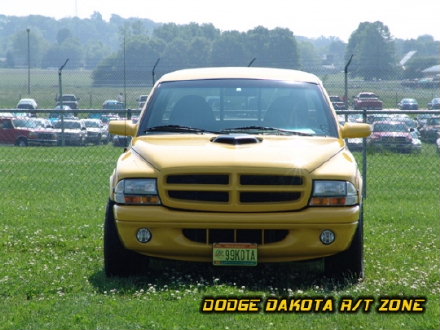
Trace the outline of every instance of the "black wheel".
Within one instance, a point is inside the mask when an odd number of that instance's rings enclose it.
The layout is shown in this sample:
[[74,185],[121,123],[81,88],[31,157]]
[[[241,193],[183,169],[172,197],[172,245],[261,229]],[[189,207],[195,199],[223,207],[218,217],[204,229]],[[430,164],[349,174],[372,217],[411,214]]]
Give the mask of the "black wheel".
[[351,279],[355,281],[364,277],[363,243],[363,218],[362,214],[359,220],[357,229],[354,236],[350,247],[346,250],[335,255],[324,258],[324,267],[326,275],[330,277],[342,279],[343,278]]
[[109,201],[107,206],[104,227],[104,266],[105,274],[110,277],[113,276],[126,277],[132,275],[136,275],[141,273],[147,269],[149,258],[139,254],[130,250],[125,249],[119,237],[116,226],[114,216],[113,209],[114,201]]
[[20,138],[16,143],[17,146],[22,147],[26,147],[28,144],[27,140],[24,138]]

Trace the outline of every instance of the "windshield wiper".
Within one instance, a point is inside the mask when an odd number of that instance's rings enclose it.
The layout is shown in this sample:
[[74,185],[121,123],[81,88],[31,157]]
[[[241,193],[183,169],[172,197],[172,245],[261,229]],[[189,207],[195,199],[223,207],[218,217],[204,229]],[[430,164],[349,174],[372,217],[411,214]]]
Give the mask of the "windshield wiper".
[[164,125],[162,126],[156,126],[149,128],[146,129],[145,132],[168,132],[189,133],[200,133],[202,134],[206,132],[212,132],[207,130],[203,129],[186,126],[176,125]]
[[220,132],[225,133],[242,132],[245,131],[272,132],[284,135],[293,135],[308,136],[312,136],[315,134],[305,132],[290,130],[271,127],[259,126],[243,126],[245,127],[240,127],[224,129]]

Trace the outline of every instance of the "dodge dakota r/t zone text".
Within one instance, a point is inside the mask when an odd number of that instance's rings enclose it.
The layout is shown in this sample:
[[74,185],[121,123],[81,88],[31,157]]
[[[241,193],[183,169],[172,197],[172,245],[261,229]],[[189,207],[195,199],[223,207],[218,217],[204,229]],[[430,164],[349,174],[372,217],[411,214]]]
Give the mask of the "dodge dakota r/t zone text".
[[136,125],[129,121],[112,121],[109,128],[111,133],[133,137],[129,146],[119,158],[110,180],[110,193],[104,228],[104,268],[107,276],[128,276],[144,269],[150,257],[209,263],[219,266],[253,266],[262,263],[323,259],[325,271],[329,276],[363,278],[362,179],[355,160],[343,139],[367,137],[372,131],[368,124],[354,123],[338,124],[336,115],[321,81],[313,74],[285,69],[236,67],[231,68],[210,68],[182,70],[164,75],[154,86]]

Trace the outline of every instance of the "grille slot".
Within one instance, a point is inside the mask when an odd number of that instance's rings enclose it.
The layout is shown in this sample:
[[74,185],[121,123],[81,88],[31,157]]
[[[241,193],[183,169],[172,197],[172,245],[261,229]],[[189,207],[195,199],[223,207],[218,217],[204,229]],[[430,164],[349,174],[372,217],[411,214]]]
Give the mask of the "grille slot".
[[205,174],[207,175],[169,175],[167,178],[167,184],[202,184],[225,185],[229,184],[229,176],[227,175]]
[[297,192],[242,192],[240,195],[240,203],[259,203],[280,202],[290,202],[298,200],[301,196],[301,193]]
[[169,197],[172,198],[181,200],[196,201],[222,202],[229,202],[229,196],[228,192],[216,191],[191,191],[169,190],[168,193]]
[[287,236],[288,230],[258,229],[183,229],[183,233],[186,238],[192,241],[200,243],[210,244],[218,242],[239,243],[256,243],[260,245],[273,243],[281,241]]
[[291,176],[269,175],[240,175],[240,184],[243,185],[280,185],[293,186],[302,185],[303,183],[302,177],[298,176]]

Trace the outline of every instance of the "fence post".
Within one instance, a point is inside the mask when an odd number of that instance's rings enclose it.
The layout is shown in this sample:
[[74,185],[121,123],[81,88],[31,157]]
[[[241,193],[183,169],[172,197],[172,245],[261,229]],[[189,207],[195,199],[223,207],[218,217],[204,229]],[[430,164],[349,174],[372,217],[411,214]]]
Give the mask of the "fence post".
[[[363,138],[362,147],[362,169],[363,185],[362,194],[363,198],[367,198],[367,143],[366,138]],[[363,109],[363,123],[367,123],[367,113],[366,109]]]

